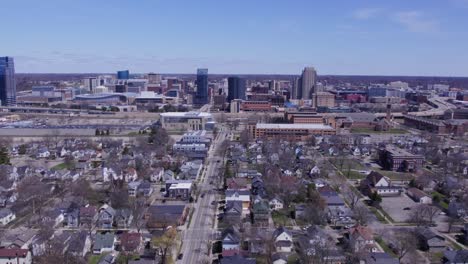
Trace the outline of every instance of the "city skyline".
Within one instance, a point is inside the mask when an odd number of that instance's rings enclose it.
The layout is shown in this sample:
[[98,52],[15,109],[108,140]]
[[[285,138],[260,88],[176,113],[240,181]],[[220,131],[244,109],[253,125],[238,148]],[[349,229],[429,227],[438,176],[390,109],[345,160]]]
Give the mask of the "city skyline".
[[[262,1],[251,3],[244,1],[221,3],[210,1],[195,3],[182,1],[168,2],[143,1],[137,5],[128,1],[115,1],[111,4],[86,1],[71,4],[58,1],[46,1],[39,3],[24,0],[4,3],[5,20],[13,22],[0,26],[9,41],[0,43],[2,53],[16,59],[16,71],[22,73],[73,73],[114,72],[127,68],[133,73],[157,72],[164,73],[191,73],[197,68],[209,68],[212,74],[298,74],[303,67],[313,65],[320,70],[321,75],[451,76],[468,76],[466,69],[467,54],[464,50],[468,43],[468,35],[462,25],[468,23],[465,13],[468,9],[468,2],[463,0],[439,1],[395,1],[391,3],[367,1],[312,3],[297,0],[290,3],[273,3]],[[31,8],[24,9],[25,4]]]

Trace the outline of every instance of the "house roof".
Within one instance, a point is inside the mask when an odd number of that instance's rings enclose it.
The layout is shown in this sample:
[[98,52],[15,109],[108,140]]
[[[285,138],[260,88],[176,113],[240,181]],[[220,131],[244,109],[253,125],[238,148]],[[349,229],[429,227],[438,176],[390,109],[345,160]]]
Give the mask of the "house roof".
[[228,201],[226,204],[226,213],[229,214],[241,214],[242,212],[242,201]]
[[97,208],[94,206],[88,206],[86,207],[81,207],[79,212],[81,217],[93,217],[95,216],[97,212]]
[[365,239],[366,240],[373,240],[372,230],[369,228],[359,225],[356,226],[351,228],[349,232],[352,237],[356,238],[361,237]]
[[278,227],[273,233],[273,238],[275,239],[283,233],[285,233],[289,236],[292,237],[292,235],[290,231],[284,227],[282,226]]
[[222,258],[220,263],[223,264],[255,264],[257,260],[253,259],[249,259],[239,255],[235,255],[233,256],[229,256]]
[[29,251],[26,249],[19,249],[13,248],[11,249],[7,248],[4,248],[0,249],[0,258],[16,258],[16,256],[22,257],[22,258],[26,257]]
[[121,242],[122,249],[125,251],[136,251],[140,245],[142,238],[141,234],[139,233],[133,233],[127,232],[129,233],[123,233],[120,238]]
[[103,248],[109,248],[113,246],[114,240],[114,234],[109,232],[104,234],[98,233],[96,234],[94,242],[94,247],[92,248],[99,250]]
[[424,197],[428,197],[428,195],[424,192],[417,188],[412,187],[414,188],[409,188],[407,191],[408,194],[414,198],[418,200],[419,200]]
[[444,251],[444,256],[448,261],[448,263],[466,263],[468,260],[468,250],[446,250],[448,251]]
[[399,264],[399,260],[393,257],[387,253],[383,252],[371,252],[365,257],[366,264]]
[[374,186],[385,176],[380,173],[375,171],[371,171],[373,172],[369,173],[365,179],[366,183],[372,186]]
[[13,213],[10,209],[6,208],[2,208],[4,209],[0,209],[0,218],[3,218],[8,216]]

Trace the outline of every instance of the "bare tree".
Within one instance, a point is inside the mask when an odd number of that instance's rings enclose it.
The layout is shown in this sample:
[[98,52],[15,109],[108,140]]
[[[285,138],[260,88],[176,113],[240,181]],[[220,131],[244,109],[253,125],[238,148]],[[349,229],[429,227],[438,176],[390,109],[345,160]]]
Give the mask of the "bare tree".
[[360,195],[347,186],[347,184],[343,184],[341,190],[343,190],[343,193],[344,197],[347,201],[348,202],[351,209],[354,209],[360,199]]
[[164,264],[169,263],[170,255],[170,250],[176,245],[178,237],[177,230],[174,228],[170,228],[161,236],[157,237],[153,237],[152,242],[154,247],[159,251],[161,255],[162,261],[161,263]]
[[405,230],[399,229],[401,230],[395,230],[393,235],[391,239],[390,240],[392,244],[393,249],[397,252],[394,253],[397,255],[399,261],[401,262],[401,259],[406,255],[411,252],[417,251],[416,250],[418,241],[413,231],[405,229]]
[[358,225],[366,225],[369,220],[370,217],[368,209],[364,206],[362,205],[358,205],[356,206],[355,206],[353,211],[354,217]]

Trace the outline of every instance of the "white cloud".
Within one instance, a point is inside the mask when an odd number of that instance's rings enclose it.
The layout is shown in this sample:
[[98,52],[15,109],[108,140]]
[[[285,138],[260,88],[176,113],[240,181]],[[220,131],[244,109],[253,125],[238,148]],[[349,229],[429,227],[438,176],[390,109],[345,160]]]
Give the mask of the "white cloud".
[[358,9],[353,12],[353,16],[355,19],[362,20],[367,20],[375,17],[383,10],[380,8],[362,8]]
[[392,15],[392,19],[399,24],[404,26],[408,31],[415,32],[421,32],[425,33],[437,31],[439,27],[439,23],[434,19],[426,17],[423,12],[419,11],[401,11],[403,12],[398,12]]

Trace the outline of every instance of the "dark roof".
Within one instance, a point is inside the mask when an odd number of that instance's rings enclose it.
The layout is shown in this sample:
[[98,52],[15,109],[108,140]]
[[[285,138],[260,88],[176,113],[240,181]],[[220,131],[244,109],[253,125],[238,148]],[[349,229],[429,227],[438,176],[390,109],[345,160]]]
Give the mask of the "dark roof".
[[393,257],[387,253],[383,252],[371,252],[365,257],[366,264],[399,264],[399,260]]
[[292,236],[291,232],[284,227],[282,226],[278,227],[273,233],[273,238],[275,239],[280,235],[283,233],[285,233],[292,237]]
[[154,205],[149,207],[148,212],[152,215],[162,215],[166,214],[173,215],[182,215],[185,209],[185,205]]
[[371,171],[373,172],[369,173],[365,179],[366,183],[370,185],[371,186],[375,186],[376,183],[380,181],[380,180],[385,177],[380,173],[375,171]]
[[444,258],[448,261],[445,263],[468,263],[468,250],[457,250],[455,251],[444,251]]
[[123,234],[122,234],[120,239],[122,248],[125,251],[133,251],[137,250],[141,243],[141,240],[142,238],[140,233],[125,233]]
[[226,205],[226,214],[233,214],[235,213],[242,214],[242,201],[228,201]]
[[235,256],[230,256],[222,258],[220,263],[223,264],[256,264],[256,260],[254,259],[248,259],[239,255],[233,255]]

